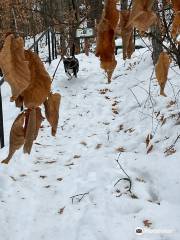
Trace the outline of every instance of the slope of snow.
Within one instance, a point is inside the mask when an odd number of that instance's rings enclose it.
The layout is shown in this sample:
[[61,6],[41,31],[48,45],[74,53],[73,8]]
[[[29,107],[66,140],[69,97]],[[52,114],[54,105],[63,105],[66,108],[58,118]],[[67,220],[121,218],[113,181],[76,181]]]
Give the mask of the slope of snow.
[[[70,240],[117,240],[121,239],[134,240],[138,239],[169,240],[180,240],[179,226],[180,218],[180,159],[180,145],[178,141],[167,152],[166,150],[173,144],[180,133],[178,116],[179,110],[179,104],[178,91],[180,87],[178,69],[173,66],[170,70],[169,79],[165,90],[168,96],[167,98],[159,96],[159,88],[155,78],[151,77],[153,70],[150,54],[147,49],[136,51],[131,60],[123,62],[121,55],[117,55],[118,65],[113,76],[112,83],[108,85],[106,77],[100,68],[98,59],[93,55],[87,56],[79,54],[80,70],[77,79],[67,80],[61,63],[53,83],[54,92],[60,92],[62,96],[60,111],[60,120],[57,136],[54,138],[50,136],[51,129],[45,120],[39,136],[34,145],[31,156],[24,155],[21,150],[17,151],[8,166],[0,164],[0,240],[55,240],[59,239]],[[0,150],[0,156],[1,160],[7,156],[8,150],[8,138],[11,124],[19,112],[9,100],[10,92],[8,84],[2,86],[4,114],[6,147]],[[153,149],[147,154],[145,139],[150,132],[153,136],[151,142]],[[52,76],[59,60],[55,60],[47,69]],[[130,178],[132,182],[131,194],[128,190],[129,181],[125,180],[117,181],[122,178],[127,178],[126,173]],[[144,228],[145,234],[139,237],[135,232],[136,227]],[[124,173],[120,166],[124,169]]]

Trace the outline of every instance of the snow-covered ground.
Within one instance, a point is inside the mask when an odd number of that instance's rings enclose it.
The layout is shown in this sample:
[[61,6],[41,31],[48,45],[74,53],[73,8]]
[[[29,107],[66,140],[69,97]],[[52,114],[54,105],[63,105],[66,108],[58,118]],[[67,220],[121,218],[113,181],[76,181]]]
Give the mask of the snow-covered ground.
[[[113,76],[112,83],[107,85],[107,80],[103,72],[100,68],[98,59],[92,54],[88,57],[82,54],[78,56],[80,63],[80,70],[77,78],[69,81],[65,75],[62,63],[59,68],[53,84],[54,91],[61,93],[62,97],[58,132],[55,138],[51,137],[49,124],[44,120],[39,136],[34,145],[31,156],[24,155],[21,150],[17,151],[8,166],[0,164],[0,240],[59,240],[139,240],[180,240],[180,142],[177,138],[180,132],[178,116],[179,112],[179,100],[178,91],[180,87],[178,68],[171,67],[168,81],[165,91],[168,96],[167,98],[159,96],[159,89],[156,79],[152,76],[153,68],[150,54],[146,49],[136,50],[131,60],[123,62],[121,53],[117,56],[118,64]],[[4,84],[2,88],[5,128],[5,135],[6,147],[0,150],[0,159],[7,157],[9,132],[13,121],[19,112],[13,104],[9,102],[10,92],[8,85]],[[47,69],[52,76],[59,60],[55,60]],[[140,236],[134,232],[137,227],[143,228],[144,234]],[[147,135],[152,133],[153,137],[146,149],[146,142]],[[132,184],[131,192],[127,191],[130,185],[126,175],[130,177]]]

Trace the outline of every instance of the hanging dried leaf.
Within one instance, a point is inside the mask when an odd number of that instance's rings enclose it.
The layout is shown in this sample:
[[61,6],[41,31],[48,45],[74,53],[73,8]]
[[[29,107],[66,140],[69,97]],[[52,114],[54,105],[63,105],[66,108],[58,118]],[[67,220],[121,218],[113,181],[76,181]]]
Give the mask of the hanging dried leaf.
[[2,49],[0,53],[0,68],[2,69],[4,76],[5,80],[9,83],[12,92],[12,96],[11,100],[13,101],[14,100],[20,95],[22,91],[27,88],[30,83],[30,73],[28,65],[28,63],[25,59],[24,52],[24,42],[22,38],[21,37],[15,38],[13,34],[11,34],[6,37],[5,42]]
[[61,95],[57,93],[53,94],[51,92],[48,98],[44,103],[45,109],[45,113],[46,117],[52,128],[52,136],[55,136],[56,134],[58,124],[59,116],[59,108],[61,99]]
[[176,38],[179,33],[180,35],[180,9],[179,12],[175,12],[174,19],[173,21],[171,35],[174,37],[172,38]]
[[44,118],[41,113],[41,108],[37,107],[39,108],[36,108],[36,128],[34,140],[37,138],[39,130],[41,126],[42,122],[44,119]]
[[171,0],[171,3],[172,1],[174,11],[176,12],[180,11],[180,1],[178,0]]
[[155,67],[156,77],[158,81],[160,88],[160,95],[166,96],[165,92],[164,94],[164,90],[167,80],[168,72],[171,61],[171,59],[169,55],[165,52],[162,52],[159,56],[158,62],[157,63]]
[[31,74],[31,80],[30,84],[26,90],[21,94],[23,98],[24,102],[24,105],[28,108],[35,108],[39,106],[45,101],[49,94],[50,93],[51,79],[42,62],[38,55],[29,50],[25,50],[25,57],[28,62],[29,60],[29,66]]
[[103,15],[104,13],[104,18],[108,20],[109,22],[110,28],[114,30],[116,29],[119,18],[119,13],[116,7],[117,0],[105,0],[105,6],[104,11]]
[[15,152],[17,150],[23,146],[25,139],[25,131],[23,125],[24,125],[25,115],[24,113],[21,113],[15,120],[11,128],[10,135],[10,144],[8,157],[4,160],[3,159],[2,163],[8,164],[10,160]]
[[129,25],[127,28],[127,23],[129,22],[130,12],[129,10],[124,10],[120,12],[120,20],[118,28],[119,28],[119,32],[122,37],[123,51],[123,58],[125,61],[128,57],[130,60],[132,53],[133,53],[135,49],[133,39],[133,29],[132,25]]
[[23,107],[23,99],[21,95],[17,97],[15,101],[15,103],[16,107],[20,108]]
[[108,81],[110,84],[111,80],[111,77],[115,68],[117,63],[116,62],[114,54],[115,46],[115,32],[118,22],[119,18],[119,14],[116,8],[116,0],[106,0],[101,20],[98,26],[97,33],[97,38],[96,57],[100,57],[101,65],[101,66],[105,71],[108,75]]
[[155,23],[157,18],[156,14],[152,11],[152,7],[154,2],[154,0],[134,0],[133,3],[132,10],[129,22],[128,21],[128,26],[131,25],[132,25],[136,28],[142,33],[148,30],[149,27]]
[[110,63],[113,57],[115,45],[114,40],[114,31],[115,30],[111,29],[110,30],[109,21],[105,19],[102,19],[98,26],[97,32],[98,30],[97,38],[96,55],[98,57],[100,57],[101,62],[107,62],[108,60]]
[[114,71],[115,67],[116,69],[117,61],[114,59],[116,58],[112,59],[111,61],[108,62],[108,61],[103,62],[105,61],[102,61],[100,67],[101,65],[101,69],[102,68],[106,71],[108,78],[108,83],[112,82],[111,81],[112,75]]
[[25,154],[26,153],[30,154],[34,139],[35,139],[36,131],[36,110],[34,109],[28,109],[26,113],[26,119],[27,125],[25,135],[25,141],[23,150]]

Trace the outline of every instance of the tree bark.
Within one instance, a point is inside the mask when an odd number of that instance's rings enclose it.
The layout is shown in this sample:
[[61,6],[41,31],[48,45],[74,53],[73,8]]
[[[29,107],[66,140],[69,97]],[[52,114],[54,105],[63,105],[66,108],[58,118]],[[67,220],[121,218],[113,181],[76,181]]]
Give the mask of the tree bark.
[[[152,56],[153,64],[155,65],[157,62],[160,54],[163,50],[162,44],[161,41],[157,41],[161,39],[161,31],[157,23],[156,25],[155,25],[151,27],[152,37],[152,45],[153,49]],[[154,12],[155,10],[156,13],[158,17],[158,2],[155,1],[153,8]]]
[[121,3],[121,10],[127,10],[128,8],[128,0],[122,0]]

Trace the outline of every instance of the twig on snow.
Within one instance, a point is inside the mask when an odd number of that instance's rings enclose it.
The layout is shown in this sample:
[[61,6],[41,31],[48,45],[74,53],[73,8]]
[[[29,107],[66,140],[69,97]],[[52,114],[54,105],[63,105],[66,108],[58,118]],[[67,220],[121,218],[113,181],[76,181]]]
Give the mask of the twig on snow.
[[123,172],[126,176],[127,177],[123,178],[118,179],[118,181],[114,184],[114,188],[120,181],[128,181],[129,183],[129,187],[127,191],[131,193],[129,194],[132,194],[131,190],[132,186],[132,182],[131,179],[122,166],[119,161],[119,158],[121,154],[121,152],[120,152],[117,159],[116,160],[116,161],[119,166],[119,167]]
[[129,88],[129,89],[135,98],[140,108],[141,108],[141,105],[136,96],[131,88]]
[[85,192],[85,193],[75,195],[70,197],[72,200],[72,205],[74,203],[74,199],[77,198],[77,201],[80,202],[81,202],[81,201],[85,196],[89,194],[89,192]]
[[174,148],[177,142],[180,138],[180,134],[179,134],[172,145],[171,145],[166,149],[165,153],[170,150]]

